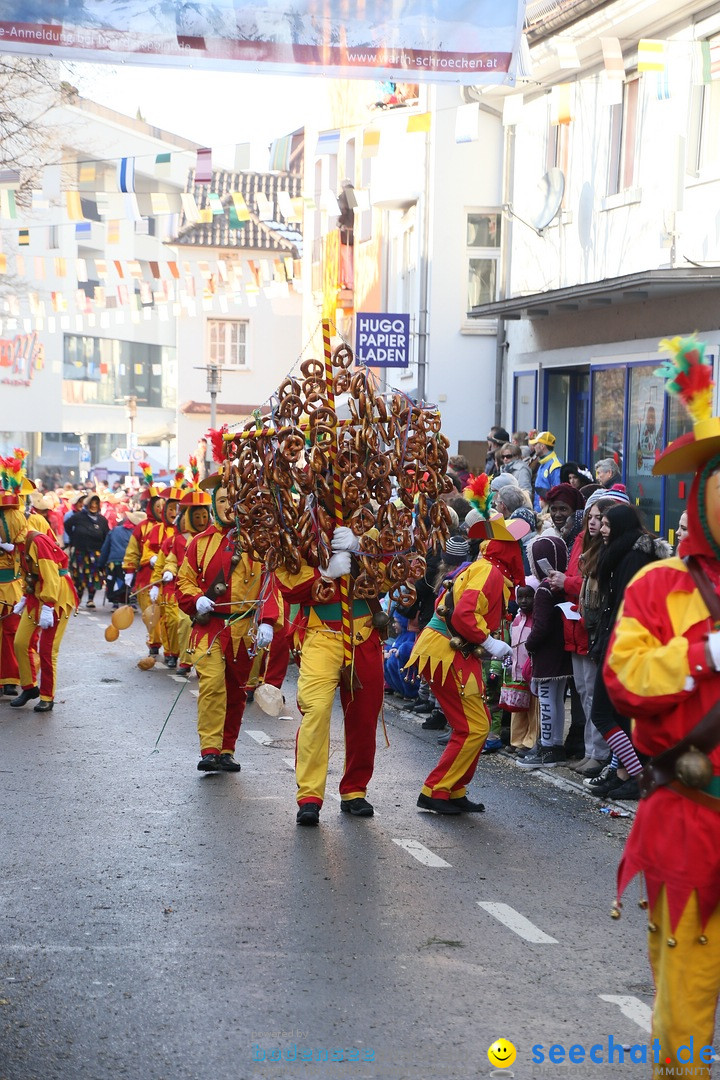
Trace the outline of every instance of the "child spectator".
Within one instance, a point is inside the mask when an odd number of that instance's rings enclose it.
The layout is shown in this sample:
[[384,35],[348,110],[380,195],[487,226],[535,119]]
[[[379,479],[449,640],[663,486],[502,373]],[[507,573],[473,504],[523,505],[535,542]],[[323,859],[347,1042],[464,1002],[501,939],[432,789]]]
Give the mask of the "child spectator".
[[511,713],[510,736],[510,747],[514,750],[533,749],[539,734],[539,718],[538,699],[531,691],[530,682],[527,678],[531,664],[526,645],[533,623],[533,613],[535,590],[530,584],[516,588],[516,601],[519,609],[511,626],[510,636],[513,653],[511,667],[505,669],[505,677],[500,701]]

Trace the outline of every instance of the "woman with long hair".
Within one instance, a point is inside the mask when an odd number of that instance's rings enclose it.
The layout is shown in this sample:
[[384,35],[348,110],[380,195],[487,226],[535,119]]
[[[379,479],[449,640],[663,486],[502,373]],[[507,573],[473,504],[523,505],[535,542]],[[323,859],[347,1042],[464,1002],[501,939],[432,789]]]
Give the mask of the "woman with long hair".
[[664,539],[655,537],[646,529],[636,508],[629,504],[619,503],[604,511],[600,529],[603,545],[597,560],[597,578],[600,613],[590,656],[598,665],[593,697],[591,718],[620,762],[614,777],[611,768],[607,775],[596,778],[599,783],[587,782],[591,791],[598,796],[621,799],[639,799],[638,779],[642,766],[630,740],[630,721],[616,710],[609,698],[602,673],[602,667],[625,589],[636,573],[649,563],[672,556],[672,548]]

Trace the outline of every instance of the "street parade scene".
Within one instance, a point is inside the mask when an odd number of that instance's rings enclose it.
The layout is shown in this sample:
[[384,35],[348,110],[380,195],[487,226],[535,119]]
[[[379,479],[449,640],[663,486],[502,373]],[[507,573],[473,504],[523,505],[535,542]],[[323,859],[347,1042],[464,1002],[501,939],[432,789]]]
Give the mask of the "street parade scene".
[[720,554],[720,13],[697,0],[672,10],[661,0],[544,0],[250,3],[10,2],[0,4],[0,843],[0,1080],[466,1080],[470,1078],[704,1080],[720,1074]]

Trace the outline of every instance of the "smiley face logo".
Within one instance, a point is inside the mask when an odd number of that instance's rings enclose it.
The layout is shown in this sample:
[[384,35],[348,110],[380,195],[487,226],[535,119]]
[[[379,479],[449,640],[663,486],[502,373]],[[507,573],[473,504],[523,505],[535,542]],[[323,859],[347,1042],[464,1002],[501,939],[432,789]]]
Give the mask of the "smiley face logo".
[[488,1058],[491,1065],[500,1068],[506,1068],[512,1065],[516,1058],[516,1049],[514,1045],[503,1037],[495,1041],[488,1049]]

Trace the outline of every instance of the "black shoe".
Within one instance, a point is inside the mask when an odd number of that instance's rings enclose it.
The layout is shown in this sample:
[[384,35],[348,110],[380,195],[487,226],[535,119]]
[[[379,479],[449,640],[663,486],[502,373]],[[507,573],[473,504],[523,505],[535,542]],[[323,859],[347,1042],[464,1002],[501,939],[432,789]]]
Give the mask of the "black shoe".
[[303,826],[315,826],[319,825],[319,817],[320,807],[315,803],[304,803],[299,806],[296,818],[296,824]]
[[177,668],[178,658],[174,656],[170,656],[166,658],[165,664],[169,668]]
[[459,815],[461,811],[460,807],[456,805],[460,800],[454,800],[435,798],[421,794],[417,798],[417,806],[423,809],[434,811],[440,814],[451,815]]
[[149,646],[149,656],[158,656],[160,651],[160,646]]
[[518,749],[517,753],[517,757],[521,759],[532,754],[538,753],[541,745],[539,740],[531,747],[522,747]]
[[34,708],[33,712],[39,713],[43,713],[48,712],[53,710],[54,702],[53,700],[45,701],[41,700]]
[[177,669],[179,675],[186,677],[189,677],[192,670],[192,667],[189,665],[179,665]]
[[374,814],[374,808],[364,797],[359,797],[354,799],[346,800],[341,800],[341,811],[357,817],[372,817]]
[[246,703],[252,703],[254,700],[254,688],[249,690],[248,690],[246,698]]
[[618,800],[638,801],[640,797],[638,782],[636,777],[630,777],[617,786],[612,787],[607,791],[605,797],[609,799]]
[[233,772],[237,772],[241,771],[241,765],[234,758],[233,753],[222,753],[219,757],[219,764],[217,767],[222,771]]
[[23,706],[31,700],[40,697],[40,692],[38,687],[31,687],[31,688],[22,690],[22,691],[14,700],[10,702],[10,707],[19,708]]
[[17,686],[13,685],[5,685],[2,690],[3,696],[10,697],[16,697],[18,694],[18,690]]
[[583,789],[594,796],[600,797],[604,797],[611,788],[619,786],[621,782],[617,776],[617,769],[607,764],[598,776],[583,780]]
[[427,719],[422,723],[421,728],[428,730],[443,730],[447,725],[446,719],[444,715],[440,710],[434,709]]
[[95,609],[96,605],[92,599],[89,599],[85,605],[87,609]]
[[221,770],[221,762],[220,755],[215,753],[202,756],[197,765],[197,770],[204,772],[216,772]]
[[434,711],[434,707],[429,701],[422,700],[415,705],[413,711],[419,714],[430,714]]
[[481,813],[485,811],[485,806],[481,803],[475,803],[468,799],[467,796],[463,796],[463,797],[451,800],[451,804],[456,807],[462,812],[471,813]]

